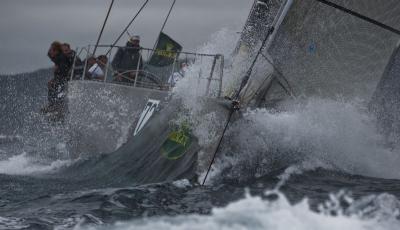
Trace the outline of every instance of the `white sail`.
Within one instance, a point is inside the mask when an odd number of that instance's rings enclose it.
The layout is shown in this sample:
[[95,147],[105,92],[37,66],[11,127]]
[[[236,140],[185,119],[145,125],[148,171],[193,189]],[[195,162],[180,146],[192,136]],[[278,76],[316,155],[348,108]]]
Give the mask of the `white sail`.
[[[276,34],[265,54],[273,63],[276,72],[280,72],[282,74],[274,74],[280,77],[262,90],[257,89],[253,79],[249,81],[247,92],[256,90],[263,91],[268,90],[265,100],[284,98],[282,92],[290,90],[293,94],[306,97],[315,96],[325,98],[333,98],[340,97],[346,99],[352,99],[356,98],[368,102],[371,98],[381,78],[385,68],[399,40],[399,35],[371,23],[326,5],[314,0],[294,0],[282,23],[277,29]],[[351,10],[359,13],[390,26],[400,26],[400,1],[394,0],[385,1],[375,0],[337,0],[332,2],[347,7]],[[265,60],[260,60],[260,65],[268,65]],[[267,73],[263,78],[270,78]],[[260,96],[260,91],[256,94],[252,95]]]

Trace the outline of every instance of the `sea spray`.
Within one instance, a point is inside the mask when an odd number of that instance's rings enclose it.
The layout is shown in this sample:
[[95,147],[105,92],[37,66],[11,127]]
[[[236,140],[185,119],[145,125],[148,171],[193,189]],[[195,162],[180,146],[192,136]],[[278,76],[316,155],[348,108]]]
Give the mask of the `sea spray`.
[[0,174],[17,175],[29,175],[54,172],[63,167],[67,167],[73,163],[73,161],[67,160],[58,160],[48,163],[43,163],[37,162],[37,159],[33,158],[29,158],[26,153],[22,153],[22,154],[11,157],[5,160],[0,161]]
[[[311,229],[320,230],[340,230],[344,229],[365,230],[373,229],[380,230],[395,230],[400,223],[398,219],[399,206],[390,208],[380,201],[380,196],[375,196],[372,198],[378,205],[372,205],[368,206],[378,214],[367,217],[351,211],[349,207],[335,206],[326,206],[318,212],[312,210],[306,199],[292,205],[283,193],[267,191],[265,195],[276,197],[273,199],[264,199],[258,196],[252,196],[248,194],[243,199],[231,203],[227,206],[222,208],[213,208],[211,215],[182,215],[174,217],[164,217],[146,218],[139,220],[128,222],[120,222],[110,225],[97,226],[95,225],[78,225],[73,229],[78,230],[113,229],[116,230],[122,229],[126,230],[133,229],[219,229],[258,229],[263,230],[267,229],[288,230],[307,230]],[[336,203],[337,198],[334,193],[326,203]],[[349,203],[350,207],[357,207],[358,201],[349,199]],[[384,218],[378,218],[380,212],[387,213],[389,209],[393,214],[384,215]],[[399,204],[399,200],[395,200],[395,203]]]
[[217,167],[223,178],[235,178],[245,180],[267,174],[275,170],[297,165],[306,165],[309,169],[313,165],[329,169],[334,169],[348,173],[383,178],[400,178],[397,168],[400,163],[400,155],[398,149],[387,148],[384,137],[378,133],[374,119],[366,113],[355,103],[322,99],[311,99],[300,105],[296,104],[288,106],[286,111],[278,112],[265,109],[247,110],[243,115],[241,119],[233,122],[227,133],[222,153],[218,156]]

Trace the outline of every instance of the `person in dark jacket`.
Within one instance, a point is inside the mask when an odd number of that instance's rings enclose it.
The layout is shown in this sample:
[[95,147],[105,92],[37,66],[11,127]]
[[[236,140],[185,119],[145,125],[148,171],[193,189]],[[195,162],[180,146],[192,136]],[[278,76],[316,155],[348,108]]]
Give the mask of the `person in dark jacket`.
[[[119,48],[111,64],[113,68],[118,74],[115,80],[122,81],[132,82],[137,74],[137,70],[141,71],[143,68],[143,62],[140,50],[141,50],[140,43],[140,36],[132,36],[128,41],[125,47]],[[122,73],[126,73],[122,75]]]
[[69,71],[72,63],[69,61],[67,56],[63,54],[62,46],[60,42],[56,41],[52,43],[48,52],[48,56],[54,64],[54,77],[48,83],[48,106],[43,109],[43,112],[52,112],[60,109],[60,106],[63,106],[65,95],[66,86],[67,84]]
[[70,65],[72,66],[72,65],[74,61],[75,56],[75,52],[72,50],[71,49],[69,44],[68,43],[64,43],[61,45],[62,51],[62,52],[66,57]]
[[77,56],[75,51],[71,49],[70,44],[67,43],[63,43],[62,46],[62,50],[63,54],[67,57],[69,64],[71,67],[70,71],[69,72],[69,76],[71,73],[74,61],[75,59],[75,66],[73,79],[76,79],[81,77],[83,73],[83,70],[84,64],[81,59]]
[[[62,46],[62,50],[63,54],[67,57],[71,65],[73,64],[76,54],[76,52],[75,51],[71,49],[70,44],[66,43],[63,43]],[[77,64],[81,64],[83,63],[81,59],[77,56],[75,61],[77,66]]]

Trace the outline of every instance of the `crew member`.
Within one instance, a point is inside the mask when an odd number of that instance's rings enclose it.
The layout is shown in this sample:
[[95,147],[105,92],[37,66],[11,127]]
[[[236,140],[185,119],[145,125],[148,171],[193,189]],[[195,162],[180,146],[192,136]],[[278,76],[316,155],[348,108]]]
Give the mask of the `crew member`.
[[141,50],[140,43],[140,36],[132,36],[128,41],[125,47],[119,48],[111,64],[113,68],[118,74],[116,78],[119,81],[132,82],[137,74],[137,70],[141,71],[143,68],[143,62],[140,50]]
[[61,109],[64,105],[64,101],[66,93],[66,89],[69,71],[71,67],[71,63],[69,62],[67,57],[63,54],[62,45],[59,41],[54,41],[51,45],[47,55],[54,64],[54,74],[53,78],[48,83],[48,105],[43,110],[43,112],[52,112],[56,110]]
[[175,87],[175,86],[177,82],[185,77],[185,74],[187,70],[187,65],[184,61],[182,64],[181,62],[181,67],[179,71],[173,73],[169,78],[168,83],[170,87]]
[[80,56],[76,56],[76,52],[70,48],[70,44],[66,43],[64,43],[62,44],[62,48],[63,54],[67,57],[70,67],[71,65],[71,68],[69,72],[69,76],[71,73],[74,61],[75,60],[74,76],[71,78],[76,79],[77,79],[81,77],[83,73],[84,64],[80,58],[78,57]]

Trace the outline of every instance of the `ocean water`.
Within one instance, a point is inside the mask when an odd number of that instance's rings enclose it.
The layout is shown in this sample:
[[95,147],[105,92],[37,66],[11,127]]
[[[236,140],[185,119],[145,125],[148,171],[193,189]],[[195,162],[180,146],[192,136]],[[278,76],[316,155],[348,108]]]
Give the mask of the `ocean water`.
[[[379,133],[375,118],[366,112],[362,104],[356,101],[332,100],[311,97],[305,101],[288,103],[286,112],[280,112],[270,109],[250,109],[242,111],[239,117],[230,125],[218,156],[205,186],[200,186],[205,171],[197,172],[198,178],[181,178],[153,183],[137,183],[130,170],[129,162],[136,161],[133,152],[121,154],[119,150],[108,154],[86,152],[77,148],[74,141],[77,125],[67,122],[51,122],[37,111],[46,103],[46,84],[51,75],[51,70],[40,70],[32,73],[0,77],[0,217],[0,229],[336,229],[400,229],[400,152],[395,142],[387,143],[387,138]],[[199,116],[201,85],[194,89],[190,87],[197,82],[196,74],[202,66],[195,64],[189,68],[188,76],[178,83],[171,96],[181,98],[188,113],[176,119],[184,119],[189,115],[192,119],[193,131],[200,146],[206,146],[218,138],[218,132],[213,128],[214,113]],[[209,42],[198,48],[200,52],[222,53],[228,58],[237,38],[235,32],[223,29],[211,37]],[[225,71],[224,91],[236,84],[238,77],[246,66],[236,64]],[[126,132],[126,124],[115,122],[115,128],[125,135],[121,140],[129,140],[130,132]],[[125,148],[119,144],[115,149]],[[208,63],[199,63],[206,68]]]

